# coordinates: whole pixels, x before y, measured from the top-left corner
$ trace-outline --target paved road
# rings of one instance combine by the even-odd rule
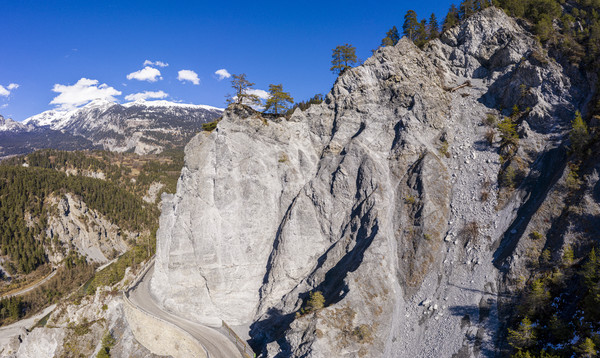
[[[100,266],[96,269],[96,272],[98,272],[107,267],[111,264],[117,261],[122,255],[120,255],[118,256],[112,260],[111,260]]]
[[[41,312],[29,318],[18,321],[10,325],[6,326],[0,328],[0,352],[4,346],[9,343],[12,338],[21,334],[23,329],[30,329],[42,318],[46,315],[53,311],[57,304],[53,304],[45,309]]]
[[[24,294],[33,290],[46,282],[56,275],[57,271],[58,270],[53,270],[50,274],[43,279],[32,286],[23,289],[13,293],[7,294],[1,297],[2,298],[6,298],[23,295]]]
[[[189,333],[201,343],[208,352],[210,358],[240,358],[242,357],[235,345],[226,337],[214,329],[202,325],[163,311],[155,302],[151,297],[149,289],[149,282],[153,272],[154,266],[147,271],[147,272],[135,288],[129,292],[129,297],[132,302],[153,315],[176,325]]]

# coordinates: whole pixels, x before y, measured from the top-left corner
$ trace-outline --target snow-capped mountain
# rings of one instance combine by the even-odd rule
[[[162,100],[158,101],[148,101],[140,100],[133,102],[121,104],[104,100],[95,100],[80,108],[69,110],[50,110],[28,118],[22,123],[31,127],[59,131],[88,139],[94,144],[113,151],[134,151],[140,154],[157,153],[167,148],[178,147],[183,147],[194,134],[201,130],[202,124],[214,120],[220,116],[223,110],[219,108],[204,105],[182,104]]]
[[[9,118],[4,118],[1,114],[0,116],[0,132],[19,132],[28,131],[32,129],[32,128],[22,123],[18,122],[15,121]]]

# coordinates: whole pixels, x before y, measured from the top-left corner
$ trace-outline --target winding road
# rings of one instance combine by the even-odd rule
[[[58,270],[54,269],[53,270],[50,274],[34,284],[32,286],[26,287],[15,292],[10,292],[0,297],[1,298],[3,299],[22,295],[33,290],[46,282],[56,275],[57,271]]]
[[[171,323],[182,329],[190,334],[199,341],[206,350],[210,358],[226,358],[243,357],[235,345],[225,336],[214,329],[205,326],[178,316],[166,312],[160,308],[152,298],[149,289],[149,283],[154,269],[153,265],[144,275],[141,280],[129,293],[129,299],[140,308],[155,316]]]

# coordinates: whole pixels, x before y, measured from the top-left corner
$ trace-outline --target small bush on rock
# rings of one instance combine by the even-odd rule
[[[320,291],[314,291],[316,292],[311,292],[310,295],[309,299],[307,302],[307,309],[310,311],[315,311],[323,308],[324,306],[325,301],[324,297]]]

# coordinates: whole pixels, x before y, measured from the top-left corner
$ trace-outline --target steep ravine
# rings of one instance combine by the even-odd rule
[[[199,133],[186,147],[186,160],[175,195],[164,195],[151,292],[166,309],[207,324],[250,325],[251,345],[265,357],[452,357],[495,356],[503,322],[497,308],[505,293],[515,287],[511,277],[526,266],[517,258],[526,228],[549,199],[564,169],[562,144],[575,111],[586,106],[590,87],[583,77],[568,76],[560,65],[549,58],[529,33],[501,11],[489,7],[420,49],[404,38],[395,46],[378,49],[364,64],[341,74],[323,103],[295,113],[289,119],[267,120],[244,106],[229,106],[215,131]],[[518,150],[511,164],[518,165],[525,179],[512,191],[498,191],[500,164],[498,133],[490,145],[484,138],[490,129],[483,124],[488,114],[501,118],[516,104],[520,109]],[[309,313],[300,312],[311,292],[320,291],[325,299],[325,308]]]

